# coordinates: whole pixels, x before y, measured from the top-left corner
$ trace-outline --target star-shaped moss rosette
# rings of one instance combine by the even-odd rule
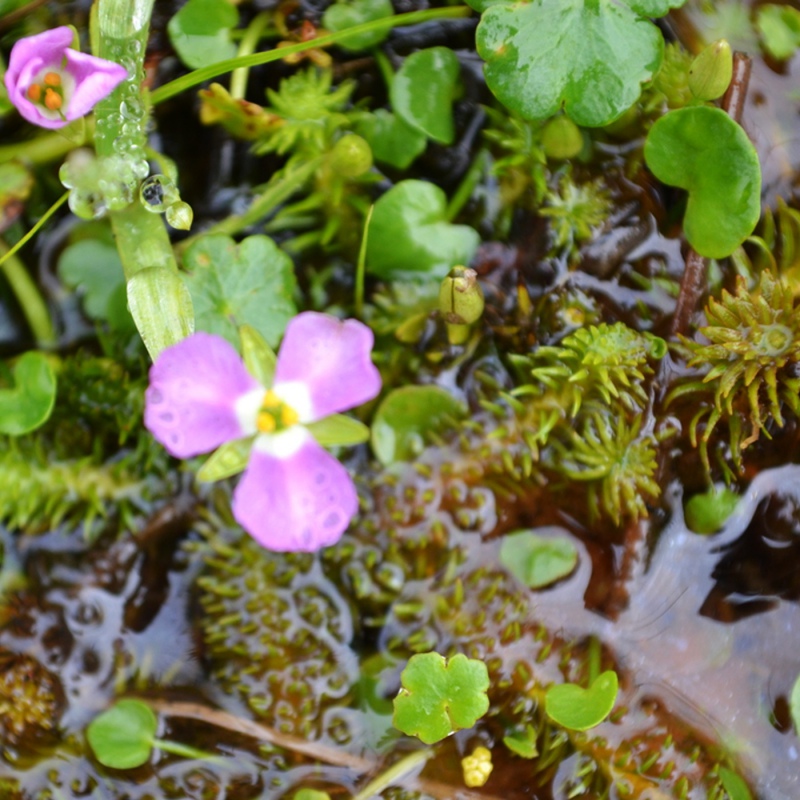
[[[71,27],[63,26],[17,41],[12,50],[5,76],[5,83],[9,99],[25,119],[38,126],[55,130],[89,113],[98,102],[108,96],[127,76],[127,71],[116,63],[82,53],[72,47],[76,35]]]
[[[606,125],[626,111],[639,98],[642,82],[651,79],[661,63],[664,47],[662,35],[649,18],[662,16],[670,10],[683,4],[684,0],[593,0],[533,0],[527,3],[494,2],[490,0],[471,0],[470,5],[484,13],[476,34],[478,52],[486,62],[484,71],[489,88],[504,105],[527,119],[544,119],[555,114],[563,107],[567,115],[577,124],[590,127]]]
[[[458,654],[447,660],[437,652],[413,655],[401,675],[402,688],[394,701],[393,724],[404,733],[418,737],[424,744],[432,744],[458,730],[470,728],[488,711],[489,701],[486,693],[489,687],[488,670],[483,662]]]
[[[668,397],[668,403],[682,395],[713,392],[713,406],[699,410],[691,422],[690,435],[696,445],[698,424],[705,419],[705,427],[701,439],[704,444],[708,442],[718,422],[723,418],[730,422],[735,454],[757,440],[771,418],[780,428],[785,423],[781,409],[782,402],[796,414],[800,413],[800,377],[795,376],[793,366],[800,362],[800,310],[795,305],[791,288],[769,271],[764,271],[755,292],[743,276],[738,276],[734,293],[723,290],[719,301],[711,297],[705,311],[708,324],[699,331],[710,343],[706,344],[680,337],[690,353],[689,366],[710,368],[702,381],[693,381],[672,391]],[[741,417],[750,422],[750,431],[746,436],[741,429]]]

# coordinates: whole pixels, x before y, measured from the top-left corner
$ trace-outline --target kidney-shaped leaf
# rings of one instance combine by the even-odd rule
[[[558,533],[559,529],[555,528],[556,535],[541,535],[529,530],[517,531],[506,535],[503,539],[499,555],[500,562],[519,580],[531,588],[538,589],[552,584],[570,575],[578,564],[578,554],[576,546],[565,536]]]
[[[323,16],[323,27],[332,32],[342,31],[348,28],[392,15],[394,11],[390,0],[339,0],[327,8]],[[368,49],[380,43],[388,36],[389,27],[378,30],[342,38],[337,41],[338,45],[344,49],[352,51],[359,51]]]
[[[477,30],[477,50],[485,62],[485,76],[491,91],[510,109],[529,119],[543,119],[555,114],[563,105],[567,114],[580,126],[602,126],[617,118],[638,99],[642,82],[650,79],[659,67],[663,53],[663,36],[647,17],[664,15],[671,7],[681,6],[684,0],[594,0],[533,0],[515,5],[495,4],[485,10]]]
[[[430,183],[417,180],[406,180],[397,184],[376,201],[368,233],[367,268],[371,273],[386,279],[425,277],[443,278],[454,265],[468,265],[478,245],[480,236],[473,228],[463,225],[453,225],[446,221],[446,196],[440,188]]]
[[[56,393],[56,379],[47,357],[39,352],[31,351],[20,357],[13,367],[14,388],[0,389],[0,433],[14,435],[21,435],[36,429],[48,419],[54,406]]]
[[[222,234],[215,234],[201,237],[185,253],[184,266],[192,273],[185,279],[193,300],[197,329],[222,336],[238,348],[239,342],[238,327],[250,324],[272,348],[277,345],[288,321],[296,314],[296,307],[292,299],[295,286],[294,270],[291,260],[270,238],[260,235],[250,236],[237,245],[232,238]]]
[[[394,701],[393,724],[404,733],[416,736],[427,745],[439,741],[457,730],[469,728],[488,711],[489,701],[486,693],[489,687],[488,670],[483,662],[458,654],[447,660],[437,652],[413,655],[401,675],[401,689]]]
[[[452,143],[454,136],[452,106],[460,71],[459,60],[452,50],[446,47],[434,47],[415,52],[407,58],[394,78],[391,88],[391,102],[395,113],[414,129],[436,141],[448,145]]]
[[[689,196],[684,222],[684,231],[688,241],[700,255],[712,258],[727,257],[751,234],[760,216],[761,173],[756,150],[741,127],[720,109],[698,105],[670,112],[657,121],[648,135],[644,149],[646,164],[662,183],[688,190]]]
[[[113,706],[96,717],[89,725],[86,732],[88,741],[97,759],[105,766],[117,769],[128,769],[140,766],[148,760],[153,747],[157,724],[156,716],[150,706],[140,700],[132,699],[121,699]]]
[[[552,720],[566,728],[581,731],[590,729],[604,720],[612,710],[618,693],[618,678],[614,671],[609,670],[598,675],[588,689],[570,683],[553,685],[548,688],[545,698],[545,712]]]

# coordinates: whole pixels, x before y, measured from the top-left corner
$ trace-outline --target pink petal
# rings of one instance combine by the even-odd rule
[[[312,421],[355,407],[377,396],[381,387],[381,379],[378,371],[371,361],[370,354],[374,339],[372,332],[367,326],[355,320],[340,321],[329,315],[313,312],[304,312],[292,319],[287,327],[278,356],[274,384],[277,391],[282,384],[291,383],[302,384],[308,392],[310,404],[310,415],[302,421]]]
[[[247,468],[233,495],[233,513],[235,518],[262,546],[275,551],[296,551],[311,552],[334,543],[340,538],[358,508],[357,494],[351,478],[339,461],[321,447],[308,432],[301,428],[294,428],[277,436],[257,439]],[[287,436],[298,436],[290,454],[275,455],[270,443]]]
[[[221,337],[205,333],[196,333],[163,351],[150,369],[150,385],[145,396],[145,425],[158,441],[175,457],[186,458],[210,451],[223,443],[253,432],[243,427],[236,410],[237,401],[244,395],[261,388],[257,381],[249,374],[235,349]]]
[[[128,75],[127,71],[120,65],[110,61],[85,54],[75,50],[66,50],[66,69],[76,80],[75,89],[67,104],[65,116],[68,121],[82,117],[91,111],[97,103],[109,95]]]

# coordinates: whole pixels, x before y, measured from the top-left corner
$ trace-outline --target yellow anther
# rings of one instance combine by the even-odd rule
[[[28,87],[27,92],[28,99],[37,104],[40,101],[42,92],[41,86],[37,84],[33,84]]]
[[[482,746],[477,746],[471,755],[464,757],[461,761],[465,785],[470,788],[475,788],[484,786],[488,779],[492,771],[493,767],[491,756],[491,752],[486,748]]]
[[[294,409],[284,404],[281,409],[281,421],[284,427],[289,427],[298,423],[299,419],[299,415]]]
[[[268,411],[260,411],[257,417],[256,424],[258,430],[265,433],[271,433],[275,431],[277,424],[274,416]]]
[[[281,405],[281,401],[277,395],[273,390],[267,390],[262,401],[262,408],[276,408]]]
[[[54,87],[60,87],[62,82],[61,77],[58,73],[54,72],[49,72],[44,75],[43,82],[45,86]]]
[[[44,96],[44,104],[47,109],[53,111],[59,110],[63,103],[62,97],[52,88],[46,88]]]

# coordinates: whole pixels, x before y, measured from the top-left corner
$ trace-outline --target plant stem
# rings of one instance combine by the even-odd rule
[[[351,768],[363,773],[374,772],[379,766],[378,762],[357,756],[320,743],[285,734],[262,724],[195,703],[156,700],[149,703],[155,711],[171,716],[193,719],[258,739],[330,764]],[[464,800],[503,800],[502,798],[419,777],[414,783],[420,790],[443,800],[450,800],[457,795]],[[402,773],[408,772],[409,766]]]
[[[2,270],[21,308],[27,322],[39,346],[46,347],[53,345],[56,340],[49,311],[45,302],[36,284],[32,279],[22,261],[0,239],[0,254],[4,254],[2,262]]]
[[[689,330],[691,319],[701,297],[705,294],[707,287],[707,260],[691,247],[687,256],[671,328],[673,336],[680,333],[685,333]],[[752,62],[749,55],[736,51],[733,58],[733,74],[731,82],[722,100],[722,107],[735,122],[740,123],[752,68]]]
[[[151,95],[151,103],[155,105],[181,92],[238,68],[255,66],[280,60],[287,56],[334,44],[351,35],[366,33],[437,20],[468,16],[473,12],[468,7],[460,6],[419,11],[382,18],[348,28],[338,32],[325,35],[309,41],[246,56],[228,59],[194,71],[170,82],[153,91]]]
[[[364,225],[361,244],[358,259],[355,278],[355,289],[354,306],[355,316],[361,320],[363,313],[365,273],[369,226],[375,205],[371,205],[367,213]]]
[[[42,164],[57,160],[67,155],[70,151],[91,141],[94,133],[93,117],[89,116],[55,132],[42,135],[11,144],[0,146],[0,163],[16,159],[26,164]],[[71,131],[78,133],[83,125],[84,129],[82,134],[76,138],[72,138],[67,134]]]
[[[464,206],[469,200],[476,186],[479,182],[486,165],[487,154],[487,150],[481,150],[476,156],[469,169],[454,193],[446,209],[445,215],[447,222],[452,222]]]
[[[238,49],[237,57],[247,56],[253,53],[270,18],[270,13],[261,11],[252,21],[245,32]],[[250,67],[241,67],[232,72],[230,84],[230,94],[233,99],[241,99],[245,97],[247,81]]]
[[[423,765],[432,757],[433,751],[429,748],[413,752],[401,759],[368,783],[352,800],[369,800],[380,793],[385,789],[401,780],[406,774]]]

